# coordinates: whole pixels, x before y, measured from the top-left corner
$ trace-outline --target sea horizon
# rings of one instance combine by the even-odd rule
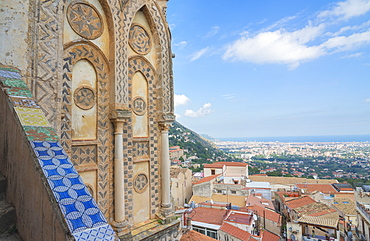
[[[238,137],[218,138],[214,138],[221,141],[226,141],[249,142],[255,142],[253,141],[260,142],[370,142],[370,134],[364,134],[362,135],[333,135],[311,136],[292,136],[270,137]]]

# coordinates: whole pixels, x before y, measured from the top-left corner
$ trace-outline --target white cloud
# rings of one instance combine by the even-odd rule
[[[350,19],[350,18],[362,15],[370,11],[370,0],[348,0],[341,2],[337,3],[335,7],[330,10],[324,11],[322,12],[317,16],[322,17],[338,17],[345,20]]]
[[[182,105],[187,105],[188,101],[190,101],[190,99],[186,96],[183,94],[179,95],[175,94],[174,97],[174,106],[176,107]]]
[[[359,53],[355,53],[347,55],[341,58],[357,58],[363,55],[363,52],[357,52]]]
[[[370,103],[370,99],[365,99],[365,101],[363,102]]]
[[[205,54],[208,52],[209,48],[210,47],[205,47],[207,48],[204,48],[196,52],[191,55],[190,62],[192,62],[200,58]]]
[[[235,98],[235,94],[226,94],[221,96],[223,97],[221,98],[226,99],[231,99]]]
[[[290,66],[290,68],[295,68],[299,66],[301,62],[302,62],[317,58],[323,55],[324,53],[320,47],[316,46],[308,46],[307,43],[313,40],[323,32],[323,25],[317,26],[307,26],[304,28],[293,32],[289,32],[283,29],[272,32],[264,32],[250,38],[243,36],[232,44],[228,46],[223,58],[227,60],[236,60],[261,64],[268,63],[273,63],[286,64]]]
[[[175,112],[175,117],[176,119],[180,119],[181,117],[181,115],[180,115],[176,113]]]
[[[196,118],[201,117],[203,117],[211,113],[212,112],[211,108],[211,104],[209,103],[205,103],[200,109],[196,111],[190,110],[186,110],[184,115],[190,117]]]
[[[220,28],[219,26],[213,26],[209,32],[205,35],[205,38],[209,38],[215,35],[219,32]]]
[[[187,45],[187,41],[182,41],[178,43],[174,43],[171,45],[183,48],[184,47]]]
[[[322,44],[322,46],[328,49],[332,49],[335,51],[341,51],[350,50],[360,46],[366,44],[370,43],[370,31],[365,32],[361,33],[357,33],[347,36],[340,36],[334,37],[328,40]]]

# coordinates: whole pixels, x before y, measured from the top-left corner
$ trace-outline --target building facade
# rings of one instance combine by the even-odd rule
[[[50,1],[42,0],[19,2],[5,0],[0,3],[1,8],[6,10],[0,15],[2,40],[0,64],[17,67],[21,72],[22,76],[49,122],[61,140],[61,145],[70,157],[73,164],[108,221],[120,235],[129,235],[133,228],[146,221],[160,217],[166,221],[172,214],[170,191],[170,168],[168,138],[168,129],[174,118],[172,66],[169,29],[166,19],[167,0],[128,0],[124,1],[90,0],[80,0]]]

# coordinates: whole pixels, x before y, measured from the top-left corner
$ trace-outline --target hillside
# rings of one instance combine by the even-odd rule
[[[186,155],[187,158],[196,156],[199,159],[193,159],[192,162],[201,164],[216,161],[222,160],[227,161],[242,161],[239,159],[235,159],[229,156],[224,152],[216,147],[212,142],[204,138],[198,134],[179,123],[180,122],[175,121],[169,131],[169,138],[170,146],[180,146],[181,149],[187,150]]]

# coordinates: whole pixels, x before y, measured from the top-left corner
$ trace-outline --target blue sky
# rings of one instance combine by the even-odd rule
[[[242,0],[223,1],[219,0],[170,0],[168,4],[167,17],[172,33],[172,48],[174,55],[175,112],[179,122],[198,133],[210,135],[217,138],[228,137],[256,137],[370,134],[370,0],[325,1],[319,0],[262,0],[258,1]]]

